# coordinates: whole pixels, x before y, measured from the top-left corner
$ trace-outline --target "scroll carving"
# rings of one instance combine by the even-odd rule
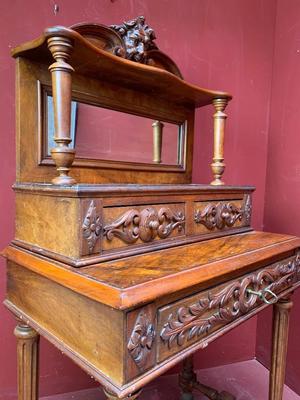
[[[213,293],[209,292],[203,297],[191,305],[179,307],[177,311],[169,315],[168,320],[161,331],[160,336],[163,342],[170,347],[176,341],[178,346],[182,346],[185,342],[208,333],[216,326],[226,324],[245,314],[258,305],[261,301],[257,296],[248,293],[246,289],[251,289],[257,291],[263,289],[268,286],[274,293],[278,293],[287,288],[292,286],[297,280],[297,275],[300,270],[300,258],[299,254],[287,261],[279,262],[274,267],[269,267],[247,276],[241,280],[234,281],[217,293]]]
[[[83,237],[87,240],[89,252],[91,253],[92,252],[97,241],[100,235],[102,227],[101,220],[98,214],[97,215],[97,210],[94,201],[92,200],[90,204],[83,222],[82,227]]]
[[[184,228],[185,218],[182,212],[173,212],[170,208],[164,207],[157,210],[151,207],[147,207],[141,211],[134,209],[128,211],[115,221],[112,223],[104,227],[103,232],[107,239],[111,240],[115,237],[117,237],[126,243],[131,244],[135,243],[139,239],[145,243],[150,242],[158,236],[161,239],[165,239],[176,229],[181,232]]]
[[[215,204],[209,204],[205,207],[203,211],[197,209],[194,216],[194,220],[196,223],[203,224],[208,230],[213,230],[216,228],[220,230],[224,229],[226,227],[232,227],[238,221],[244,221],[245,225],[250,225],[251,213],[251,198],[249,194],[242,207],[238,207],[232,203],[226,203],[222,202]]]
[[[148,26],[145,22],[145,19],[142,15],[132,20],[125,22],[120,25],[113,25],[109,26],[114,30],[120,35],[124,42],[126,49],[126,53],[124,57],[130,60],[142,63],[146,63],[146,52],[152,50],[157,50],[157,47],[154,41],[156,37],[153,29]]]
[[[155,337],[155,329],[148,315],[143,311],[139,315],[137,319],[127,345],[127,348],[132,358],[139,368],[143,368],[146,363],[149,354],[150,354]]]

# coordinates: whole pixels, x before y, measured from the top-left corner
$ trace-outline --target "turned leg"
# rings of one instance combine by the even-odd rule
[[[197,381],[197,377],[194,371],[193,364],[193,360],[192,356],[190,356],[184,360],[182,370],[179,376],[179,384],[182,391],[181,400],[193,400],[193,394],[192,394],[194,390],[198,391],[205,395],[208,399],[213,400],[235,400],[234,396],[224,391],[220,392],[212,388],[202,384]]]
[[[106,389],[103,389],[105,396],[106,394],[107,400],[118,400],[119,398],[118,396],[112,393]],[[137,400],[139,396],[140,395],[142,390],[140,390],[125,398],[122,398],[122,400]]]
[[[17,348],[18,370],[18,400],[38,400],[38,364],[39,342],[39,336],[36,331],[24,323],[20,321],[13,332],[17,338]]]
[[[272,351],[272,357],[269,388],[269,400],[282,400],[285,379],[286,359],[288,341],[289,319],[290,311],[293,304],[289,297],[279,300],[273,307],[273,328]]]

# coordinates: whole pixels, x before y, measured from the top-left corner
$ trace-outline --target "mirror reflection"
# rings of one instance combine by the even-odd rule
[[[76,147],[76,158],[106,160],[165,165],[181,165],[183,162],[184,125],[180,125],[125,113],[75,101],[73,101],[71,115],[71,133],[72,141],[69,147]],[[46,139],[47,154],[49,157],[51,148],[55,147],[54,134],[53,99],[51,95],[47,95],[47,141]]]

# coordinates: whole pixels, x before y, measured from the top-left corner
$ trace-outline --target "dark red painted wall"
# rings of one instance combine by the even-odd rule
[[[264,220],[265,230],[296,235],[300,236],[300,122],[299,117],[300,101],[300,2],[296,0],[278,0],[275,37],[271,106],[270,111],[270,128],[269,137],[265,213]],[[291,314],[291,325],[290,329],[287,371],[287,383],[300,395],[300,326],[299,322],[300,304],[300,295],[299,291],[294,294],[294,308]],[[271,312],[262,313],[258,320],[257,341],[257,357],[265,364],[269,365],[270,351],[269,351]]]
[[[0,248],[4,247],[13,237],[14,198],[10,187],[15,177],[14,84],[14,62],[9,56],[9,50],[16,45],[39,35],[45,27],[58,24],[70,25],[82,21],[95,21],[106,24],[117,23],[142,13],[156,30],[159,47],[172,57],[178,64],[187,80],[203,86],[231,91],[235,97],[228,109],[229,117],[226,142],[226,155],[227,171],[225,175],[226,182],[232,184],[253,184],[257,186],[254,205],[254,227],[262,228],[267,147],[268,118],[271,80],[275,5],[274,0],[191,0],[187,1],[181,0],[57,0],[60,10],[58,14],[54,15],[54,0],[1,0],[0,5],[0,89],[0,158],[1,162],[0,177],[1,192],[0,197]],[[91,380],[81,371],[51,346],[42,340],[41,353],[41,395],[58,393],[81,389],[92,385]],[[202,367],[252,358],[255,353],[255,340],[256,320],[252,320],[197,355],[197,364]],[[0,399],[16,399],[16,380],[15,343],[12,333],[14,322],[11,316],[1,306],[0,311],[1,326],[0,343]],[[197,113],[194,173],[193,181],[206,183],[210,181],[209,165],[211,161],[212,145],[212,109],[208,108]],[[5,264],[1,260],[0,277],[0,296],[2,301],[5,291]]]

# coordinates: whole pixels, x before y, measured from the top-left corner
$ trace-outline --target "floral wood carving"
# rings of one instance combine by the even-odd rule
[[[146,52],[152,50],[158,49],[154,41],[156,37],[153,29],[148,26],[145,22],[145,19],[142,15],[132,20],[125,22],[120,25],[113,25],[109,26],[114,30],[120,35],[124,42],[126,49],[126,53],[125,58],[134,61],[142,63],[146,63]]]
[[[151,207],[147,207],[141,211],[134,209],[128,211],[112,223],[104,227],[103,232],[107,239],[111,240],[115,237],[117,237],[126,243],[130,244],[134,243],[139,239],[145,242],[149,242],[155,239],[157,236],[162,239],[166,238],[177,228],[179,232],[184,229],[185,219],[183,212],[173,212],[170,208],[164,207],[157,210]]]
[[[209,204],[205,207],[203,211],[197,209],[194,216],[194,220],[196,223],[203,224],[208,230],[213,230],[216,228],[220,230],[224,229],[226,227],[231,227],[238,221],[242,221],[244,217],[245,225],[250,225],[251,211],[251,199],[249,195],[245,201],[245,205],[241,207],[237,207],[234,203],[226,203],[222,202],[215,204]]]
[[[97,214],[97,210],[94,201],[92,200],[90,204],[83,222],[82,229],[83,233],[83,237],[87,240],[89,252],[91,253],[93,251],[95,244],[99,237],[102,228],[102,224],[101,223],[100,218]]]
[[[300,271],[300,258],[299,254],[288,261],[284,261],[277,263],[274,267],[269,267],[247,276],[243,279],[232,282],[218,293],[213,293],[209,292],[203,297],[191,305],[179,307],[175,312],[170,314],[166,323],[161,331],[160,336],[163,342],[169,345],[169,349],[175,341],[178,346],[182,346],[185,342],[197,337],[207,334],[215,327],[219,325],[224,325],[247,313],[262,302],[256,295],[247,293],[247,289],[258,291],[267,287],[275,293],[278,293],[287,288],[292,286],[298,279],[297,275]]]
[[[155,330],[154,326],[151,322],[150,319],[143,310],[138,316],[134,327],[128,342],[127,348],[132,358],[139,368],[143,368],[146,362],[151,351],[152,346],[155,338]]]
[[[249,226],[251,222],[252,206],[252,200],[250,195],[248,194],[249,195],[245,195],[245,199],[244,214],[244,221],[246,226]]]

